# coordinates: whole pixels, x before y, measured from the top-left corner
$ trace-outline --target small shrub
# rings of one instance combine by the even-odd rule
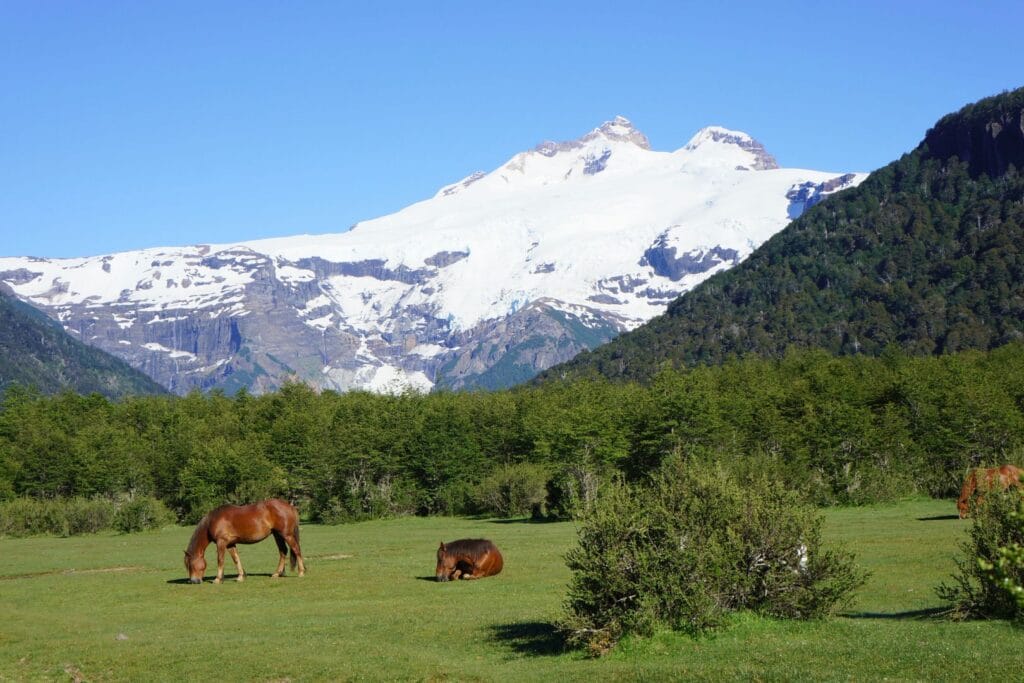
[[[44,500],[25,498],[19,498],[0,503],[0,535],[19,537],[44,534],[51,534],[64,537],[96,532],[110,528],[116,510],[113,502],[105,499],[93,499],[75,498]]]
[[[697,633],[720,626],[731,611],[750,610],[773,617],[806,619],[825,616],[845,602],[866,577],[846,551],[822,549],[821,539],[822,518],[794,492],[775,479],[763,475],[740,480],[719,465],[688,465],[674,459],[647,485],[610,484],[580,519],[579,544],[566,556],[572,575],[564,616],[559,624],[569,643],[600,655],[626,634],[649,635],[657,626]]]
[[[314,501],[311,510],[311,516],[314,521],[324,524],[334,525],[343,523],[352,520],[352,514],[348,507],[336,497],[332,497],[326,500]]]
[[[385,475],[375,480],[362,474],[353,473],[345,482],[340,495],[334,495],[326,498],[312,499],[308,505],[312,520],[327,524],[337,524],[350,521],[401,516],[415,513],[418,503],[417,489],[406,480]]]
[[[417,510],[417,490],[406,480],[386,474],[373,481],[367,480],[351,481],[350,498],[357,503],[356,516],[361,519],[394,517],[412,514]]]
[[[958,570],[952,577],[952,583],[944,583],[936,588],[937,595],[951,605],[950,615],[955,619],[979,618],[1021,619],[1024,615],[1024,606],[1018,600],[1014,586],[1024,585],[1024,565],[1012,563],[1014,548],[1024,545],[1024,524],[1020,516],[1024,502],[1020,493],[1014,490],[986,495],[984,504],[972,507],[973,521],[968,539],[960,544],[962,554],[956,561]]]
[[[532,514],[536,515],[543,514],[543,509],[547,499],[548,472],[543,466],[525,463],[500,465],[475,488],[474,498],[480,510],[504,517],[510,517]]]
[[[104,530],[110,529],[116,512],[116,507],[112,500],[104,499],[94,499],[72,498],[52,501],[63,516],[63,529],[59,535],[68,536],[94,533]]]
[[[175,523],[176,519],[174,514],[158,499],[146,496],[138,496],[121,504],[116,513],[113,520],[113,528],[123,533],[129,533],[152,529],[158,529]]]
[[[474,492],[476,488],[471,484],[461,480],[452,480],[439,487],[433,497],[432,508],[436,514],[445,515],[457,515],[475,512]]]
[[[581,465],[571,464],[560,470],[550,483],[551,492],[550,497],[551,506],[561,517],[576,517],[591,508],[597,499],[598,493],[602,485],[602,478],[594,469]]]

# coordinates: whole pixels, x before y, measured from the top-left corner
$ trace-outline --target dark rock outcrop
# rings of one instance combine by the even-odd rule
[[[1003,176],[1012,164],[1019,170],[1024,169],[1024,89],[1019,89],[1014,92],[984,99],[940,120],[927,132],[919,149],[926,158],[949,158],[955,156],[968,165],[970,174],[975,177],[985,174],[991,177]]]
[[[656,274],[677,281],[686,275],[706,272],[724,262],[734,265],[739,262],[739,254],[737,250],[718,246],[705,250],[692,251],[677,256],[677,247],[667,245],[667,237],[663,233],[653,245],[646,250],[640,262],[641,266],[650,266]]]

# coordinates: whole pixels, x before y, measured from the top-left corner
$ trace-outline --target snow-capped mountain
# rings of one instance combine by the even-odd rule
[[[704,128],[676,152],[652,151],[646,137],[620,116],[574,141],[541,144],[488,173],[477,172],[396,213],[357,224],[350,232],[260,240],[235,244],[159,248],[74,259],[0,258],[0,285],[54,317],[79,338],[127,360],[176,392],[215,387],[269,390],[292,378],[339,390],[509,385],[660,314],[671,300],[714,273],[738,263],[793,218],[831,192],[858,184],[865,176],[781,168],[760,143],[743,133],[716,127]]]

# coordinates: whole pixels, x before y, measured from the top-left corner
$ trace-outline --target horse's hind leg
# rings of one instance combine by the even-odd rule
[[[240,582],[245,580],[245,574],[236,547],[232,546],[228,548],[228,550],[235,564],[238,573],[237,580]]]
[[[288,546],[280,534],[277,531],[273,532],[273,536],[279,551],[279,562],[276,571],[272,574],[272,578],[277,578],[284,574],[288,550]]]
[[[298,564],[298,576],[300,577],[304,576],[305,571],[303,558],[298,541],[294,534],[290,534],[285,539],[293,554],[293,558]]]

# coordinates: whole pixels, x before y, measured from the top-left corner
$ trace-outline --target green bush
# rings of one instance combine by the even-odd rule
[[[564,615],[559,624],[569,643],[601,655],[627,633],[647,635],[660,626],[695,633],[722,625],[730,612],[750,610],[773,617],[807,619],[827,615],[843,603],[866,578],[848,552],[821,548],[822,518],[794,492],[775,479],[762,475],[740,480],[720,465],[686,464],[674,458],[646,485],[609,484],[580,519],[579,544],[566,555],[572,575]]]
[[[1024,546],[1018,541],[1012,541],[998,549],[998,556],[995,561],[979,560],[979,566],[986,572],[988,580],[1004,589],[1014,601],[1016,605],[1015,619],[1024,621]],[[1024,496],[1017,505],[1017,510],[1010,512],[1011,519],[1016,523],[1018,535],[1024,536]]]
[[[325,524],[336,524],[351,521],[402,516],[412,514],[416,511],[418,503],[417,491],[414,485],[406,480],[384,475],[376,479],[360,474],[351,474],[341,488],[341,495],[334,495],[324,499],[319,498],[311,500],[309,508],[312,519]]]
[[[594,468],[575,464],[569,464],[560,469],[549,484],[550,491],[549,500],[552,511],[559,516],[569,518],[577,517],[594,505],[603,480]]]
[[[474,498],[481,511],[490,513],[503,517],[521,516],[531,514],[535,516],[543,515],[547,497],[548,472],[543,466],[525,463],[500,465],[475,488]]]
[[[452,516],[471,513],[476,511],[474,499],[475,487],[471,483],[458,480],[452,480],[440,486],[433,497],[433,508],[436,514]]]
[[[174,524],[176,520],[175,515],[158,499],[147,496],[138,496],[121,504],[116,513],[113,520],[113,528],[123,533],[129,533],[152,529],[157,529]]]
[[[111,500],[75,498],[43,500],[27,498],[20,498],[0,503],[0,535],[19,537],[43,534],[51,534],[64,537],[98,532],[110,528],[116,511],[115,505]]]
[[[1024,496],[1015,489],[999,493],[988,493],[983,504],[972,506],[973,522],[968,539],[960,544],[962,554],[956,561],[958,571],[952,576],[952,583],[944,583],[936,588],[937,595],[951,605],[950,614],[956,619],[981,618],[1024,619],[1024,607],[1015,588],[1024,585],[1024,564],[1012,561],[1019,547],[1024,544],[1024,522],[1021,517]]]

